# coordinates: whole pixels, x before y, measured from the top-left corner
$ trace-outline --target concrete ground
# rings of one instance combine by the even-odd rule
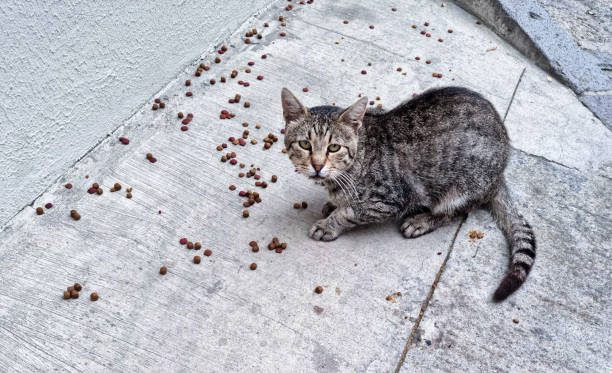
[[[0,234],[0,366],[9,371],[256,371],[277,372],[583,371],[604,372],[612,370],[611,252],[612,242],[612,134],[578,99],[572,91],[555,81],[455,4],[412,0],[403,2],[339,0],[303,5],[281,2],[249,21],[225,43],[229,48],[215,64],[216,53],[208,51],[158,94],[167,107],[152,112],[153,100],[79,162],[53,187],[11,221]],[[415,240],[404,240],[393,223],[358,229],[330,243],[314,242],[305,235],[310,225],[319,218],[326,192],[295,174],[279,142],[264,152],[262,139],[272,132],[282,139],[280,88],[286,85],[309,105],[331,103],[346,106],[363,93],[387,109],[429,87],[459,85],[476,89],[491,101],[504,119],[514,146],[507,176],[513,195],[538,236],[538,258],[526,284],[506,302],[494,305],[490,299],[508,265],[507,246],[490,216],[484,210]],[[239,190],[259,190],[263,201],[250,208],[250,217],[245,220]],[[244,121],[257,144],[231,145],[221,153],[215,147],[242,134]],[[237,177],[253,163],[269,186],[265,189],[254,187],[254,179]],[[209,257],[178,244],[181,237],[200,242],[213,253]],[[62,291],[76,281],[84,285],[79,299],[62,300]],[[280,255],[265,248],[274,235],[289,246]],[[188,131],[181,131],[177,112],[195,114]],[[219,160],[227,151],[234,151],[245,169]],[[255,27],[265,35],[245,45],[243,33]],[[200,77],[192,76],[200,61],[212,67]],[[86,193],[93,182],[99,182],[103,195]],[[219,120],[221,109],[237,114],[233,119]],[[469,239],[472,229],[484,233],[483,239]],[[294,209],[292,203],[308,201],[308,209]],[[238,92],[242,97],[240,105],[227,103]],[[39,217],[34,208],[54,204]],[[82,219],[74,221],[68,213],[78,209]],[[257,240],[261,250],[255,254],[248,245]],[[117,193],[109,190],[117,181],[124,187]],[[152,153],[158,162],[147,162],[145,153]],[[98,302],[88,300],[93,290],[99,294]],[[119,143],[118,137],[130,138],[129,146]],[[125,197],[127,187],[133,188],[131,200]],[[194,255],[202,256],[201,264],[193,264]],[[161,266],[169,268],[165,276],[158,274]],[[325,289],[320,295],[312,290],[318,285]],[[235,79],[228,78],[233,69],[239,72]]]

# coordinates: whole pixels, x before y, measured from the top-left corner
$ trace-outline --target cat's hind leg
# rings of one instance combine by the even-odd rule
[[[439,227],[448,223],[452,220],[452,217],[444,214],[435,215],[431,213],[423,213],[405,218],[400,228],[401,231],[405,238],[415,238],[425,234],[431,232]]]
[[[401,225],[400,230],[405,238],[415,238],[430,232],[438,228],[451,222],[453,218],[459,215],[464,214],[469,210],[470,206],[476,205],[475,199],[466,194],[460,194],[453,188],[442,198],[440,198],[430,211],[424,212],[419,214],[406,217]]]

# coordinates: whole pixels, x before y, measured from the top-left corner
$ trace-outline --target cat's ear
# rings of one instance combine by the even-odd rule
[[[287,124],[295,120],[299,119],[307,115],[307,110],[297,98],[293,93],[286,88],[283,88],[281,94],[283,113],[284,119]]]
[[[362,124],[362,121],[365,114],[368,100],[367,97],[363,97],[356,102],[348,108],[344,110],[338,119],[339,122],[344,124],[350,126],[356,130],[358,130]]]

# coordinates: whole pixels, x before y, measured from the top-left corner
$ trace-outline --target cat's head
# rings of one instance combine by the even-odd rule
[[[283,88],[281,96],[284,120],[286,124],[285,133],[285,146],[289,156],[297,171],[313,179],[320,179],[334,178],[353,164],[357,152],[359,131],[366,110],[367,98],[362,98],[351,106],[343,110],[339,108],[325,106],[321,107],[306,108],[289,89]]]

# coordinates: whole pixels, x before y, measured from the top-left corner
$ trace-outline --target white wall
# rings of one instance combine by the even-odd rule
[[[251,15],[273,1],[269,0],[190,0],[176,1],[120,0],[108,1],[50,0],[46,1],[0,0],[0,226],[43,191],[103,137],[117,127],[167,83],[180,71],[208,48],[224,39]]]

